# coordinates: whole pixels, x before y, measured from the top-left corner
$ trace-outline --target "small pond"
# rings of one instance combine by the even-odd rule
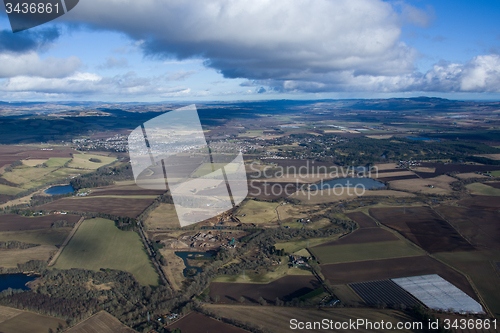
[[[216,254],[213,252],[190,252],[178,251],[173,253],[177,254],[176,255],[183,259],[184,263],[186,267],[183,271],[183,275],[186,277],[195,275],[202,271],[202,267],[190,266],[188,263],[188,259],[205,258],[210,258],[214,256]],[[189,270],[190,271],[195,273],[194,274],[190,274]]]
[[[26,285],[29,282],[33,281],[37,278],[36,276],[32,276],[25,274],[20,273],[18,274],[4,274],[0,275],[0,292],[9,288],[14,289],[30,290],[29,289]]]
[[[74,188],[70,185],[62,185],[58,186],[53,186],[43,192],[50,195],[56,195],[63,194],[72,193],[74,192]]]

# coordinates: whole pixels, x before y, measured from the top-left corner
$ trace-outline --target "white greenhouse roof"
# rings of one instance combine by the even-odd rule
[[[465,313],[484,313],[481,305],[472,298],[456,287],[438,275],[434,274],[392,279],[393,282],[397,284],[415,297],[428,307],[432,309]]]

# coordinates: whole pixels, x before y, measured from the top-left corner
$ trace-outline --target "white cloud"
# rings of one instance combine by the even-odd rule
[[[181,70],[180,71],[169,73],[166,74],[166,80],[169,81],[181,81],[185,80],[197,72],[194,70],[187,71]]]
[[[201,57],[206,59],[206,65],[218,70],[227,77],[234,78],[239,77],[253,79],[306,79],[315,73],[351,70],[372,75],[397,75],[412,71],[416,52],[399,41],[402,21],[399,14],[389,3],[378,0],[197,0],[188,1],[178,0],[161,1],[145,0],[141,1],[123,0],[104,1],[88,0],[79,4],[78,10],[65,15],[63,19],[88,23],[96,28],[123,31],[140,44],[147,55],[182,59]],[[413,10],[420,15],[412,14],[413,20],[423,20],[421,11]]]
[[[106,61],[97,68],[102,69],[122,68],[128,67],[128,60],[122,57],[118,58],[112,57],[114,56],[108,56],[110,57],[106,57]]]
[[[18,55],[10,53],[0,53],[0,78],[9,78],[19,76],[32,76],[46,78],[61,78],[73,74],[82,64],[79,58],[75,56],[72,56],[64,59],[62,58],[49,57],[42,60],[35,51]]]
[[[318,74],[307,80],[260,80],[245,82],[244,86],[252,85],[258,87],[262,85],[266,85],[284,92],[327,92],[331,91],[354,92],[385,92],[389,93],[414,91],[431,92],[477,92],[500,93],[500,55],[482,55],[476,57],[464,64],[442,62],[434,65],[429,71],[424,74],[416,72],[402,75],[390,76],[358,75],[353,71],[345,71],[330,73]]]
[[[119,75],[112,77],[104,77],[91,73],[75,73],[74,75],[64,78],[47,78],[20,76],[8,79],[4,83],[0,85],[0,91],[6,93],[19,93],[26,92],[52,94],[93,95],[138,95],[143,96],[147,95],[158,96],[175,96],[188,95],[191,91],[189,88],[181,86],[162,86],[157,82],[161,81],[157,78],[149,78],[139,77],[133,72],[129,72],[123,75]]]

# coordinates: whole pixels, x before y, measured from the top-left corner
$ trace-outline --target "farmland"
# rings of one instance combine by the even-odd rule
[[[486,304],[495,317],[500,318],[500,300],[497,298],[500,293],[500,276],[492,263],[500,260],[500,251],[475,251],[473,252],[440,253],[435,255],[440,259],[458,269],[469,276],[486,303]]]
[[[148,230],[159,230],[173,228],[179,228],[180,225],[174,204],[161,203],[153,212],[149,214],[145,222]]]
[[[385,225],[399,232],[408,239],[430,253],[449,251],[464,251],[473,250],[473,247],[451,226],[428,207],[401,207],[399,208],[373,208],[369,209],[370,215]]]
[[[167,327],[171,330],[176,329],[180,329],[181,332],[199,332],[204,331],[208,332],[233,333],[247,333],[248,331],[242,329],[222,322],[206,316],[197,312],[192,312],[190,313],[174,323]]]
[[[311,204],[315,205],[318,204],[342,201],[347,200],[354,199],[365,196],[372,197],[393,197],[397,198],[408,197],[414,197],[416,194],[399,191],[389,190],[365,190],[358,196],[352,188],[351,190],[346,190],[338,195],[333,192],[335,191],[323,190],[315,191],[311,192],[305,191],[298,191],[289,197],[294,198],[299,200],[305,204]]]
[[[325,246],[310,248],[310,250],[319,261],[322,264],[330,264],[350,262],[382,259],[418,256],[424,254],[422,251],[413,245],[401,240],[394,241],[390,241],[370,243],[355,244],[335,245]]]
[[[277,203],[265,202],[264,201],[248,200],[243,203],[237,210],[235,214],[240,220],[241,222],[249,224],[257,224],[268,223],[273,221],[277,221],[277,214],[275,209],[278,205]]]
[[[110,157],[98,155],[86,154],[73,154],[73,158],[69,164],[68,167],[77,169],[81,169],[94,170],[100,167],[112,163],[117,159],[114,157]]]
[[[424,179],[418,178],[413,179],[397,180],[390,181],[390,188],[396,190],[406,191],[415,193],[434,194],[438,194],[443,195],[450,194],[452,190],[450,184],[456,181],[456,179],[446,175],[442,175],[434,178],[428,178]]]
[[[244,283],[269,283],[288,275],[293,276],[312,276],[311,270],[297,267],[298,268],[289,267],[286,256],[282,260],[282,264],[275,266],[273,270],[265,273],[261,273],[257,274],[252,271],[246,271],[244,277],[243,274],[237,275],[225,275],[216,277],[212,282]]]
[[[290,254],[295,253],[307,247],[312,247],[338,239],[339,235],[334,235],[334,236],[322,238],[313,238],[305,240],[299,240],[284,242],[280,242],[275,244],[276,249],[284,249],[285,252]]]
[[[456,286],[470,296],[477,300],[477,296],[467,280],[464,276],[448,266],[428,256],[417,256],[419,257],[396,258],[392,259],[372,260],[337,264],[321,265],[322,274],[334,285],[341,284],[355,283],[411,276],[431,274],[437,274]]]
[[[500,238],[500,224],[497,222],[500,221],[500,213],[497,211],[487,210],[471,209],[453,206],[443,206],[436,207],[436,211],[438,212],[448,221],[472,244],[478,248],[500,250],[500,244],[498,241]]]
[[[358,212],[354,212],[345,214],[346,216],[357,223],[360,228],[366,228],[379,227],[376,223],[372,218],[365,214],[361,212],[357,211]]]
[[[96,314],[75,326],[66,331],[68,333],[85,333],[89,332],[110,333],[132,333],[136,332],[123,324],[117,319],[105,311],[101,311]]]
[[[13,214],[8,214],[4,215],[0,215],[0,232],[9,231],[13,231],[30,230],[51,228],[52,224],[57,221],[61,220],[65,220],[71,223],[76,223],[80,217],[75,215],[48,215],[37,217],[27,217],[19,215]]]
[[[144,189],[136,185],[135,185],[134,181],[120,181],[113,185],[103,187],[91,188],[89,196],[147,196],[157,196],[162,194],[166,191],[160,190],[156,190]]]
[[[18,310],[8,307],[0,306],[0,331],[4,333],[46,333],[50,329],[55,331],[60,324],[64,328],[66,325],[66,321],[56,318],[45,316],[31,312]]]
[[[286,302],[306,294],[320,287],[319,283],[313,276],[307,275],[288,275],[267,284],[243,283],[235,283],[213,282],[210,285],[210,297],[214,300],[215,296],[219,296],[221,302],[234,304],[240,302],[240,297],[245,297],[245,303],[258,303],[258,299],[262,297],[269,302],[274,302],[277,297]]]
[[[484,195],[489,196],[500,196],[500,189],[489,186],[486,184],[477,183],[473,183],[466,186],[469,190],[471,190],[472,194]]]
[[[220,305],[205,305],[204,307],[210,311],[223,317],[232,318],[244,322],[249,322],[256,326],[261,326],[269,329],[277,333],[288,333],[291,331],[290,326],[290,319],[295,318],[303,322],[319,322],[325,318],[334,322],[342,322],[364,318],[370,321],[382,321],[395,323],[399,321],[412,321],[412,318],[401,312],[395,310],[342,308],[324,308],[320,309],[302,308],[258,306],[242,306]],[[325,330],[310,329],[306,332],[325,332]],[[360,332],[373,332],[373,330],[366,329],[366,330],[361,329]],[[412,332],[408,330],[402,330],[399,332]]]
[[[379,281],[375,281],[356,283],[348,285],[369,305],[379,305],[384,303],[388,305],[397,306],[404,304],[408,309],[421,303],[396,284],[390,280],[381,280]]]
[[[0,232],[0,241],[17,241],[27,243],[46,245],[52,245],[56,246],[61,245],[69,234],[72,228],[68,227],[62,228],[52,228],[42,229],[28,230],[18,231]]]
[[[3,167],[1,176],[4,180],[0,193],[6,195],[14,195],[24,190],[39,188],[48,184],[55,183],[60,183],[69,178],[90,172],[102,166],[115,162],[118,158],[108,156],[79,153],[66,147],[50,146],[10,146],[10,149],[3,145],[0,149],[0,163],[11,164],[16,161],[21,161],[16,166],[12,165],[9,169]]]
[[[55,267],[59,269],[82,268],[96,271],[102,268],[108,268],[122,270],[132,273],[139,282],[144,285],[158,285],[158,277],[148,257],[138,234],[134,232],[120,230],[116,228],[113,221],[97,218],[84,221],[63,251],[56,262]]]
[[[376,227],[378,228],[364,228],[358,229],[353,232],[346,235],[337,240],[332,241],[318,245],[318,247],[340,245],[369,243],[398,241],[400,239],[392,233],[386,230]]]
[[[472,208],[492,210],[496,210],[500,209],[500,201],[498,197],[496,196],[473,195],[471,198],[464,199],[458,202],[459,205],[468,207]]]
[[[76,198],[65,198],[37,207],[37,209],[42,209],[50,211],[94,212],[134,218],[141,214],[154,200],[154,198],[142,199],[144,198],[108,197],[80,197]]]

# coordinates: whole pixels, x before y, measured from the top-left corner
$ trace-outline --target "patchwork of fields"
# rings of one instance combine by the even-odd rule
[[[216,296],[220,297],[221,302],[228,303],[240,303],[240,297],[244,298],[246,303],[258,303],[259,298],[262,297],[269,302],[275,302],[277,297],[286,302],[306,294],[320,287],[319,282],[313,276],[301,275],[288,275],[270,283],[264,284],[242,283],[234,283],[212,282],[210,285],[210,291],[209,295],[214,300]]]
[[[153,203],[155,197],[144,198],[116,197],[74,197],[70,198],[63,198],[37,207],[37,209],[42,209],[50,211],[58,210],[74,212],[93,212],[135,218],[143,212],[147,207]]]
[[[4,333],[45,333],[51,330],[55,332],[59,325],[66,328],[66,322],[61,319],[45,316],[31,312],[18,310],[8,307],[0,306],[0,331]]]
[[[84,221],[63,251],[56,262],[55,267],[59,269],[82,268],[98,271],[102,268],[118,269],[132,273],[139,283],[146,285],[158,285],[158,276],[150,261],[139,236],[136,232],[127,231],[123,231],[116,228],[113,221],[98,218],[94,218]]]

